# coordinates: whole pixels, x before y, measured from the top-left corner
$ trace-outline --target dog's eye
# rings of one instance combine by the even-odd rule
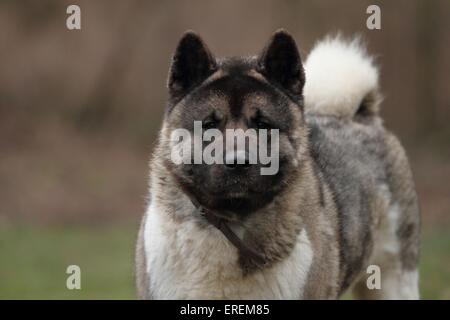
[[[204,130],[212,129],[217,128],[218,123],[216,122],[218,121],[210,120],[206,120],[205,122],[204,120],[202,125]]]
[[[261,120],[257,120],[256,123],[256,127],[259,129],[270,129],[271,126],[270,125],[268,122]]]

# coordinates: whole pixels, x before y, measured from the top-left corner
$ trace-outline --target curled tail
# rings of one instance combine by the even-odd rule
[[[359,38],[351,40],[344,40],[339,35],[335,37],[328,37],[316,44],[307,58],[305,65],[306,81],[304,89],[305,108],[306,112],[324,115],[333,115],[341,118],[352,119],[358,117],[369,117],[378,115],[378,106],[381,100],[381,96],[378,90],[378,70],[373,61],[372,57],[368,55],[365,47]]]

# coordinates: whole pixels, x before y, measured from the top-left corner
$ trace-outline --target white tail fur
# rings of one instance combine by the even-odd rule
[[[351,118],[356,115],[363,106],[365,114],[376,114],[379,101],[378,88],[378,71],[373,62],[373,58],[367,54],[366,49],[358,37],[348,41],[339,36],[333,37],[328,37],[316,44],[307,58],[305,65],[306,81],[304,89],[305,108],[306,112],[338,116],[342,118]]]

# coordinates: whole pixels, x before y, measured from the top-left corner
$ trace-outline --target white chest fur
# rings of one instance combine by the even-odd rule
[[[188,221],[177,223],[169,219],[167,214],[153,202],[147,211],[144,240],[146,256],[146,262],[151,296],[156,299],[297,299],[302,298],[303,290],[313,258],[313,251],[305,229],[303,229],[291,254],[282,261],[277,263],[271,267],[251,274],[244,277],[237,261],[238,257],[237,251],[219,231],[212,226],[207,228],[199,227],[195,221]]]

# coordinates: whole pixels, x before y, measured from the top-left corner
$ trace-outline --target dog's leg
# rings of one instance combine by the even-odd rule
[[[374,252],[370,263],[379,266],[381,279],[381,289],[367,289],[367,274],[356,284],[354,292],[357,297],[365,299],[373,298],[384,299],[418,299],[419,295],[417,270],[419,250],[420,224],[419,207],[410,169],[406,156],[398,140],[393,135],[387,135],[386,144],[387,151],[385,159],[387,185],[380,187],[380,195],[376,210],[380,213],[379,224],[377,228]]]
[[[357,297],[364,298],[395,299],[419,299],[419,280],[417,269],[419,253],[420,223],[419,206],[412,176],[407,157],[399,141],[391,134],[387,134],[385,138],[385,154],[383,160],[386,171],[386,177],[387,185],[381,186],[380,199],[378,204],[379,222],[372,263],[380,267],[381,277],[381,289],[368,290],[366,282],[367,274],[355,287],[355,293]]]
[[[370,264],[378,267],[375,272],[379,272],[379,274],[371,273],[367,274],[364,269],[364,274],[354,287],[354,294],[356,298],[365,299],[419,299],[417,263],[418,261],[418,219],[414,224],[410,218],[410,212],[405,210],[411,207],[401,204],[405,202],[390,202],[382,217],[375,243],[374,252]],[[367,281],[370,276],[369,282],[379,275],[380,287],[370,289]]]
[[[135,257],[135,263],[136,261],[135,270],[135,280],[137,292],[137,299],[150,299],[148,292],[148,279],[146,267],[146,255],[144,245],[144,239],[145,223],[147,215],[145,213],[141,222],[136,246]]]

